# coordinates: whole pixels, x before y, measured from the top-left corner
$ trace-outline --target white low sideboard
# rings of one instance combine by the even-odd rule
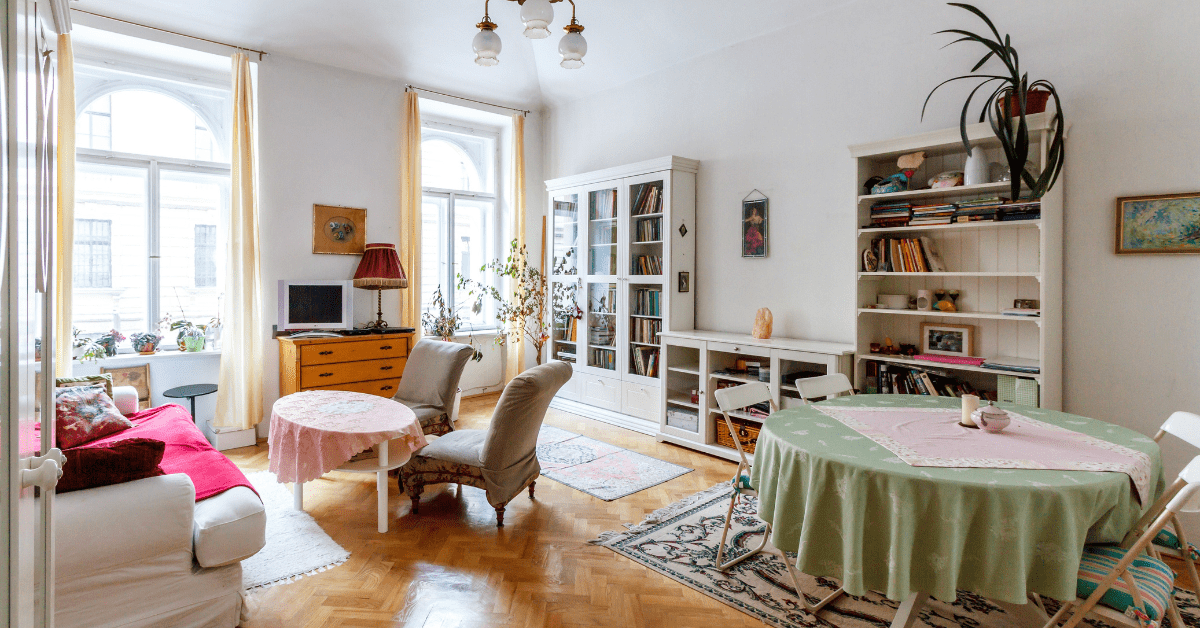
[[[782,409],[802,403],[794,383],[795,377],[808,377],[840,372],[852,378],[854,344],[838,343],[787,338],[758,339],[748,335],[700,330],[662,332],[664,370],[657,439],[729,459],[737,459],[737,450],[718,443],[718,428],[726,430],[713,393],[722,382],[735,385],[751,381],[767,381],[776,402]],[[733,373],[740,359],[771,369],[765,379],[742,373]],[[742,413],[730,413],[740,419],[761,424],[762,419]],[[693,413],[695,417],[694,425],[686,419]],[[697,391],[695,401],[691,394],[693,390]]]

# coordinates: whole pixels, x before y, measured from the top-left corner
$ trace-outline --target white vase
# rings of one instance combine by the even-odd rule
[[[989,163],[982,147],[974,147],[971,151],[966,161],[964,168],[964,186],[977,185],[989,182]]]

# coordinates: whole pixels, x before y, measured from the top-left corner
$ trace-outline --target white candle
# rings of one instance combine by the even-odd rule
[[[972,426],[976,425],[972,416],[973,413],[978,409],[980,398],[975,395],[968,394],[962,396],[962,410],[961,423],[965,425]]]

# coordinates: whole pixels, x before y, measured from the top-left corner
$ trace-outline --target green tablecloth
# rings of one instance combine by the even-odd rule
[[[751,480],[759,495],[759,516],[773,525],[773,543],[781,549],[799,552],[798,569],[806,574],[837,578],[852,595],[875,589],[896,601],[922,590],[944,601],[955,600],[957,588],[971,591],[992,599],[1021,604],[1031,591],[1060,600],[1075,599],[1077,566],[1085,543],[1119,542],[1143,512],[1126,473],[910,467],[885,448],[817,410],[805,407],[782,410],[767,419],[757,441]],[[1000,403],[1022,414],[1142,451],[1150,455],[1155,499],[1165,488],[1159,447],[1149,438],[1123,427],[1059,412]],[[862,395],[821,402],[832,405],[866,406],[961,407],[958,399],[926,396]]]

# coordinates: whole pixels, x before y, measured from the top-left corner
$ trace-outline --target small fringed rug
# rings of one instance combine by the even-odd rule
[[[821,611],[817,619],[803,611],[779,553],[771,547],[722,573],[715,565],[717,550],[732,490],[725,482],[654,512],[638,525],[628,525],[624,532],[608,532],[592,541],[774,627],[791,628],[835,627],[840,628],[882,628],[890,625],[899,604],[873,591],[861,597],[844,595]],[[984,597],[960,590],[956,602],[948,603],[931,598],[920,611],[914,625],[923,628],[982,627],[1004,627],[1016,625],[1013,617]],[[756,515],[757,499],[745,498],[734,511],[730,557],[735,557],[757,545],[766,526]],[[825,578],[816,578],[800,574],[801,589],[812,604],[836,590],[838,582]],[[1188,627],[1200,627],[1200,611],[1195,594],[1179,588],[1174,592],[1182,615]],[[1096,628],[1109,625],[1090,619],[1084,623]],[[1057,605],[1046,599],[1052,612]]]
[[[248,590],[288,583],[306,575],[311,575],[342,564],[351,554],[331,538],[307,512],[295,510],[291,493],[270,471],[260,471],[247,476],[266,506],[266,546],[253,556],[243,561],[243,587]]]
[[[606,501],[612,501],[644,490],[693,471],[689,468],[664,461],[551,426],[543,426],[539,435],[536,454],[544,476],[575,489]]]

